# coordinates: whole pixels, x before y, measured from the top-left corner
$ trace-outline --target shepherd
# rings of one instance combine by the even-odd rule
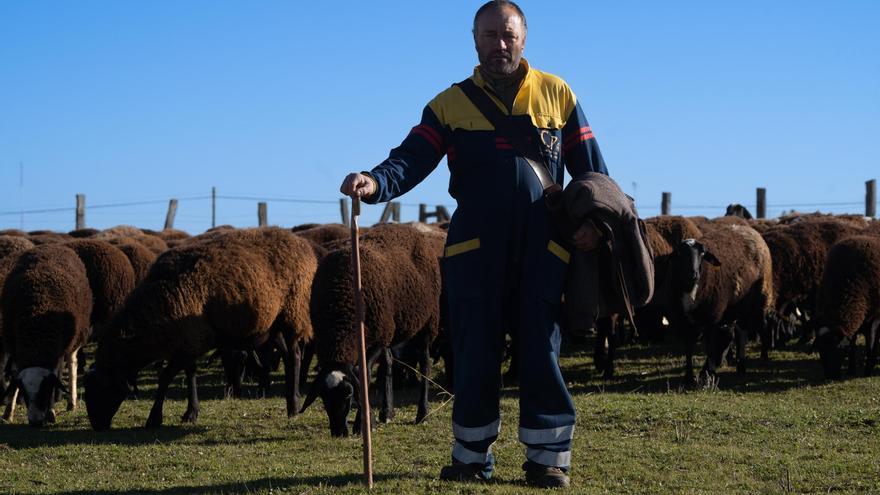
[[[453,344],[454,370],[453,443],[451,463],[440,470],[441,480],[480,481],[491,479],[496,461],[490,449],[501,429],[499,405],[505,330],[510,330],[519,336],[519,439],[525,446],[525,482],[536,487],[568,487],[575,408],[558,365],[560,331],[557,322],[566,271],[573,249],[592,251],[602,235],[591,221],[564,230],[553,218],[565,170],[573,177],[589,172],[608,174],[596,140],[572,89],[559,77],[537,70],[522,57],[527,35],[526,16],[513,1],[493,0],[480,7],[474,17],[472,31],[479,63],[469,78],[438,94],[423,110],[421,121],[385,161],[368,171],[346,175],[340,192],[372,204],[389,201],[408,192],[434,170],[445,154],[451,175],[449,191],[458,204],[450,223],[442,264],[449,307],[449,328]]]

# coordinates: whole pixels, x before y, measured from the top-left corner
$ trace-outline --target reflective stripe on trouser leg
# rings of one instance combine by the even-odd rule
[[[520,367],[520,439],[527,447],[526,458],[535,463],[568,469],[571,459],[571,443],[576,416],[574,405],[559,367],[560,333],[557,320],[567,264],[557,253],[548,250],[548,239],[552,238],[548,215],[538,210],[529,218],[529,232],[519,294],[517,335],[520,339],[519,349]]]

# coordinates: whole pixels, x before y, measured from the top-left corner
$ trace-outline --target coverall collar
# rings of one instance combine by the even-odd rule
[[[501,101],[489,82],[482,75],[479,65],[475,67],[471,78],[476,84],[490,95],[490,96],[506,114],[519,114],[517,102],[522,94],[524,88],[528,86],[530,78],[533,74],[529,64],[525,58],[521,58],[520,65],[525,68],[525,73],[522,78],[520,85],[513,102],[511,111]]]

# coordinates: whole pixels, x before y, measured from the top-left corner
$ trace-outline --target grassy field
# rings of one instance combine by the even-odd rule
[[[721,371],[719,391],[686,391],[681,388],[679,346],[667,345],[656,347],[631,346],[621,350],[617,378],[606,382],[597,377],[587,348],[570,350],[562,361],[579,413],[573,452],[572,493],[732,493],[755,494],[798,493],[880,493],[880,376],[828,383],[821,381],[816,357],[792,351],[773,353],[773,361],[765,365],[753,360],[747,378],[738,378],[730,368]],[[331,439],[320,403],[292,421],[285,418],[283,399],[249,400],[222,400],[222,386],[214,369],[200,377],[201,414],[197,426],[178,423],[185,405],[181,386],[172,387],[172,400],[166,402],[165,426],[158,430],[141,430],[151,404],[152,372],[143,374],[145,390],[141,400],[124,402],[111,431],[97,434],[90,429],[83,406],[75,413],[60,412],[57,424],[39,430],[28,427],[20,409],[13,425],[0,425],[0,493],[177,493],[214,494],[289,493],[296,494],[361,493],[361,437]],[[435,476],[448,460],[452,440],[450,424],[451,405],[437,395],[426,423],[415,427],[415,393],[398,394],[398,418],[374,432],[375,493],[525,493],[520,467],[525,449],[516,440],[517,395],[514,387],[503,390],[502,433],[494,449],[498,459],[497,480],[482,485],[442,483]]]

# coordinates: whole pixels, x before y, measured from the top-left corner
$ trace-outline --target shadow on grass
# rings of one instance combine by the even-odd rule
[[[311,476],[284,478],[278,477],[266,478],[244,482],[234,482],[210,485],[196,486],[181,486],[158,490],[140,489],[120,491],[116,490],[89,490],[56,492],[60,495],[99,495],[122,494],[132,495],[143,494],[195,494],[236,493],[250,493],[259,491],[282,490],[299,486],[308,487],[320,486],[342,487],[361,484],[363,479],[361,474],[346,474],[348,475],[325,476]],[[410,480],[419,476],[410,474],[373,474],[374,483],[398,480]]]
[[[172,442],[190,435],[199,435],[205,432],[207,428],[196,426],[164,426],[158,429],[130,428],[113,429],[102,432],[96,432],[90,429],[80,429],[64,430],[49,428],[40,429],[21,424],[11,424],[0,427],[4,438],[2,442],[13,450],[82,444],[104,444],[137,445]]]

